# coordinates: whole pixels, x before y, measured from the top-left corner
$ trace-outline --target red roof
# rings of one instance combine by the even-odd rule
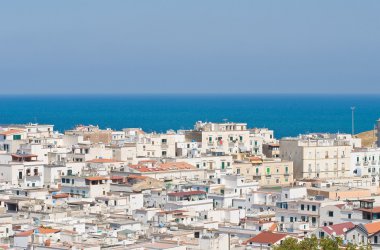
[[[180,192],[168,193],[169,196],[175,196],[179,197],[186,196],[197,195],[202,194],[206,194],[206,192],[202,191],[183,191],[185,192]]]
[[[69,194],[67,193],[58,193],[60,194],[56,194],[52,196],[53,199],[66,198],[70,197],[69,196]]]
[[[42,227],[38,227],[40,228],[36,229],[38,232],[38,234],[51,234],[60,232],[60,230],[56,229]],[[32,235],[34,233],[35,229],[31,229],[33,230],[30,230],[22,232],[15,234],[16,237],[26,237]]]
[[[336,224],[328,226],[321,227],[323,228],[321,229],[330,235],[331,235],[334,233],[337,235],[335,236],[344,235],[346,231],[356,226],[351,222],[346,222],[344,223]]]
[[[91,181],[104,180],[108,180],[109,178],[110,177],[102,176],[95,176],[93,177],[87,177],[84,179]]]
[[[23,130],[11,129],[6,131],[2,131],[1,130],[0,135],[5,135],[18,134],[24,132]]]
[[[251,243],[268,244],[274,244],[285,238],[289,234],[281,233],[275,233],[267,231],[264,231],[262,232],[248,240],[244,243],[246,245]]]
[[[111,163],[118,162],[112,159],[93,159],[86,162],[91,163]]]
[[[375,207],[372,209],[359,208],[358,210],[370,213],[380,213],[380,207]]]
[[[372,234],[376,233],[380,231],[380,221],[375,221],[377,222],[368,223],[364,225],[368,233],[368,234]]]

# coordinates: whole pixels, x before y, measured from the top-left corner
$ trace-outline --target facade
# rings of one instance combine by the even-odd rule
[[[233,166],[233,174],[241,175],[245,177],[259,182],[260,186],[289,186],[293,184],[293,161],[284,161],[273,159],[266,159],[258,163],[252,163],[248,161],[235,161],[232,166]]]
[[[294,178],[298,180],[301,179],[308,179],[319,178],[319,179],[347,177],[352,176],[350,172],[351,160],[350,152],[353,146],[351,140],[341,139],[337,139],[330,135],[313,134],[292,138],[284,138],[280,140],[281,159],[295,162],[294,163]]]
[[[364,177],[365,176],[369,177],[374,178],[377,180],[379,179],[380,167],[380,148],[356,148],[352,151],[351,156],[351,173],[356,176]]]

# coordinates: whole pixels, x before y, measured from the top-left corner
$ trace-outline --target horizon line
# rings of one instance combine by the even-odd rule
[[[289,96],[293,95],[324,96],[330,96],[334,95],[339,96],[376,96],[380,95],[380,93],[367,93],[369,92],[361,93],[337,93],[333,92],[329,93],[319,92],[315,93],[311,92],[305,92],[283,93],[278,92],[272,93],[268,92],[254,93],[255,92],[249,93],[243,93],[239,92],[233,93],[219,93],[213,92],[195,93],[197,92],[191,93],[178,92],[176,93],[172,92],[150,93],[137,92],[133,93],[59,93],[54,92],[50,93],[0,93],[0,96],[4,97],[9,96],[9,97],[14,96],[145,96],[143,95],[150,96],[165,96],[163,95],[172,96],[176,95],[185,96],[203,96],[207,95],[222,96],[243,95],[247,96],[251,95],[261,95],[265,96],[272,95],[280,95]]]

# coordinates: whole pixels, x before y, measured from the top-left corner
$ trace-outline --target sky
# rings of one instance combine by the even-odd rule
[[[110,0],[20,1],[2,1],[0,8],[0,78],[1,94],[74,94],[193,93],[327,93],[331,94],[370,93],[380,94],[380,1],[376,0],[298,0],[264,0],[260,1],[250,0],[185,0],[181,1],[175,0]]]

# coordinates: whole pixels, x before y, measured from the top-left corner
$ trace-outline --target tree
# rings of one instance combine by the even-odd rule
[[[300,249],[305,250],[317,250],[319,249],[318,245],[318,240],[314,234],[312,237],[308,238],[303,238],[305,239],[298,243],[300,244],[299,245]]]
[[[339,249],[339,246],[342,242],[342,240],[338,237],[334,239],[327,237],[326,238],[322,238],[320,241],[320,246],[322,250],[335,250]]]
[[[294,238],[289,238],[291,237],[287,238],[279,245],[274,247],[274,250],[291,250],[289,249],[296,250],[301,250],[301,248],[299,246],[298,240]]]

